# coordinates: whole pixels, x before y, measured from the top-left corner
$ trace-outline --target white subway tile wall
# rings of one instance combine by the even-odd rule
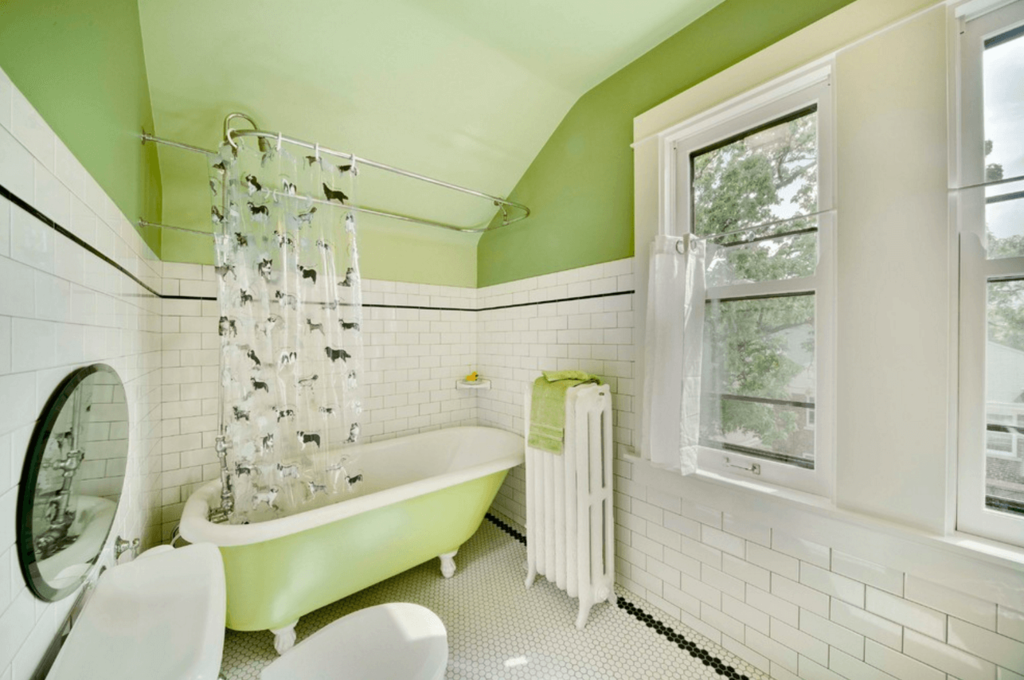
[[[764,526],[764,518],[746,518],[638,484],[632,480],[634,429],[633,397],[640,386],[633,373],[633,294],[479,311],[479,371],[492,381],[492,389],[479,395],[479,423],[524,433],[523,393],[542,369],[580,368],[606,377],[615,390],[616,496],[616,562],[619,584],[776,678],[897,678],[905,680],[964,677],[1002,678],[1024,669],[1024,615],[991,603],[801,537],[795,528]],[[635,290],[630,259],[477,290],[479,309],[562,298]],[[496,510],[525,526],[524,470],[512,470],[493,505]]]
[[[1024,668],[1023,614],[881,564],[794,537],[792,529],[749,532],[740,518],[704,517],[710,524],[698,524],[700,539],[693,539],[694,527],[674,525],[667,536],[670,513],[652,512],[652,495],[665,505],[664,493],[635,484],[630,478],[635,459],[620,458],[616,467],[618,488],[616,514],[617,566],[620,584],[693,627],[775,678],[898,678],[902,680],[958,678],[1009,678]],[[768,531],[772,548],[763,546]],[[679,553],[669,547],[679,541]]]
[[[36,601],[23,580],[15,545],[16,497],[26,453],[37,416],[60,381],[77,367],[99,361],[113,366],[125,384],[130,417],[129,448],[125,485],[111,536],[140,537],[146,547],[160,542],[160,497],[159,493],[161,300],[119,270],[4,198],[0,198],[0,678],[19,680],[30,677],[75,599],[74,595],[52,605]],[[0,184],[157,290],[163,266],[130,224],[0,70]],[[109,543],[100,563],[113,564]]]
[[[475,289],[364,280],[364,367],[363,380],[365,421],[361,428],[361,441],[369,442],[447,427],[477,424],[477,405],[473,391],[456,390],[456,382],[476,368]],[[214,447],[218,424],[217,403],[217,369],[219,361],[218,308],[215,300],[165,299],[163,322],[163,383],[162,528],[164,541],[170,538],[190,494],[199,486],[220,476]],[[190,264],[164,263],[163,295],[216,298],[217,286],[213,267]]]
[[[633,396],[636,388],[633,373],[633,266],[631,258],[483,288],[477,290],[479,370],[491,383],[491,390],[479,393],[479,423],[520,433],[524,432],[523,394],[542,370],[579,369],[601,376],[612,387],[614,438],[617,449],[633,446]],[[525,526],[525,471],[520,467],[512,469],[494,504],[497,511]]]

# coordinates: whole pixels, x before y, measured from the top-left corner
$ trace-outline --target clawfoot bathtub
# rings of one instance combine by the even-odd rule
[[[240,631],[271,630],[275,635],[275,647],[280,654],[294,645],[296,621],[303,615],[439,556],[444,577],[454,576],[456,551],[477,529],[509,469],[524,462],[524,440],[518,435],[487,427],[459,427],[363,445],[344,452],[358,457],[363,479],[355,494],[344,495],[338,503],[274,520],[248,525],[213,524],[207,520],[208,510],[219,502],[220,482],[211,482],[198,489],[189,499],[183,511],[180,534],[190,542],[211,542],[221,548],[227,584],[227,628]]]

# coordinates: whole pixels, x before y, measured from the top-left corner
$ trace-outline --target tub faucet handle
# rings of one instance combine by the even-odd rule
[[[133,558],[138,556],[141,540],[137,538],[130,540],[123,539],[121,536],[117,536],[115,540],[114,549],[114,554],[115,562],[124,553],[130,551]]]

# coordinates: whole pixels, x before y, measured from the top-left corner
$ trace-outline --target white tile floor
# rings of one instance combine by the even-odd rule
[[[584,631],[575,630],[576,605],[565,594],[541,578],[529,591],[524,588],[526,547],[492,521],[485,520],[479,531],[460,550],[457,560],[459,570],[452,580],[442,578],[436,559],[301,618],[297,628],[299,641],[338,618],[359,609],[390,601],[414,602],[432,609],[444,622],[448,630],[450,654],[446,678],[460,680],[502,678],[561,679],[734,678],[746,676],[752,680],[764,680],[765,676],[711,641],[677,623],[635,596],[620,591],[620,606],[605,604],[596,606]],[[258,680],[260,670],[276,658],[270,632],[243,633],[227,631],[222,672],[230,680]]]

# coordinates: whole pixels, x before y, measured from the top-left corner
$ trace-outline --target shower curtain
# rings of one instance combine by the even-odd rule
[[[226,143],[210,161],[219,309],[221,420],[228,447],[227,458],[235,496],[233,523],[257,522],[326,505],[351,492],[362,478],[357,461],[344,453],[344,447],[359,441],[361,410],[359,387],[362,366],[361,297],[355,214],[346,208],[355,190],[356,166],[343,161],[245,136],[236,140],[237,150]]]
[[[696,473],[700,427],[701,374],[707,242],[688,233],[684,237],[657,236],[651,246],[644,356],[644,397],[640,432],[642,448],[655,466],[675,470],[685,475]]]

